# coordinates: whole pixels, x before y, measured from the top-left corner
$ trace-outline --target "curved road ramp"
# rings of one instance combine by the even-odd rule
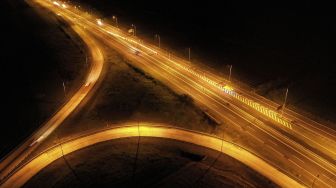
[[[69,117],[76,108],[77,110],[80,103],[88,96],[94,91],[94,87],[98,81],[101,76],[102,71],[104,62],[104,58],[102,48],[91,35],[88,34],[85,30],[75,24],[70,25],[71,29],[75,32],[80,36],[87,47],[87,52],[91,58],[91,64],[90,69],[85,81],[83,83],[73,96],[63,105],[60,108],[45,124],[38,129],[20,145],[3,159],[1,159],[0,164],[0,181],[4,178],[13,170],[19,166],[34,149],[38,147],[41,142],[45,139],[68,117]]]
[[[292,188],[303,187],[303,186],[293,179],[289,177],[260,158],[252,153],[234,144],[213,136],[206,134],[174,127],[170,127],[166,125],[160,125],[154,126],[148,123],[128,123],[130,124],[125,124],[120,127],[102,130],[97,132],[87,133],[81,136],[56,145],[44,151],[23,165],[15,171],[4,181],[2,183],[1,187],[7,188],[11,187],[21,187],[31,178],[54,161],[62,157],[62,156],[92,145],[102,142],[114,139],[140,136],[143,137],[150,137],[167,138],[190,143],[219,151],[234,158],[255,170],[280,186]]]

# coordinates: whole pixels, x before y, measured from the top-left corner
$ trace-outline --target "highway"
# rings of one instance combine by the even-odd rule
[[[220,138],[198,132],[177,128],[171,127],[168,125],[145,123],[126,123],[117,127],[91,133],[87,133],[79,137],[58,144],[42,152],[31,160],[26,163],[13,174],[2,186],[5,188],[13,188],[20,187],[25,184],[28,180],[49,164],[67,154],[98,143],[114,139],[142,136],[143,137],[148,137],[167,138],[190,143],[216,150],[232,157],[252,168],[279,185],[283,187],[302,187],[302,186],[275,168],[253,154],[242,148],[232,143],[224,141]]]
[[[97,23],[97,17],[84,13],[77,9],[75,10],[69,9],[59,9],[63,16],[68,16],[76,19],[78,25],[84,27],[95,35],[108,45],[117,50],[129,59],[136,66],[149,73],[169,86],[178,92],[183,93],[188,93],[198,104],[207,109],[212,114],[223,122],[229,125],[229,131],[239,134],[241,139],[235,141],[236,142],[254,152],[258,153],[267,161],[288,174],[289,176],[294,177],[305,186],[309,187],[313,184],[317,187],[334,187],[336,183],[335,180],[335,149],[336,145],[335,140],[335,131],[301,116],[296,113],[289,110],[285,111],[284,116],[280,116],[276,111],[277,105],[273,102],[249,92],[234,85],[219,77],[207,70],[200,70],[197,66],[177,57],[170,55],[156,47],[126,33],[105,23]],[[142,53],[135,53],[137,51]]]
[[[236,83],[231,82],[219,76],[214,71],[199,67],[181,58],[171,55],[157,47],[108,24],[103,21],[97,21],[98,17],[89,14],[70,5],[62,6],[62,2],[45,0],[33,0],[33,1],[53,11],[72,23],[90,33],[102,42],[121,53],[130,60],[133,65],[140,68],[179,93],[186,93],[192,97],[198,105],[205,109],[224,125],[219,126],[218,134],[224,132],[228,139],[252,152],[290,178],[307,187],[336,187],[336,131],[288,109],[284,112],[283,116],[276,110],[279,105],[254,93],[247,90]],[[53,129],[49,131],[41,131],[50,133]],[[32,140],[40,138],[35,136]]]
[[[71,25],[72,29],[80,36],[87,45],[90,56],[92,60],[92,64],[88,75],[82,86],[78,90],[51,118],[20,145],[12,152],[7,155],[0,163],[0,180],[4,178],[22,162],[33,150],[39,146],[41,142],[45,139],[66,119],[92,90],[98,79],[101,74],[104,61],[104,58],[99,45],[94,41],[93,37],[89,35],[85,32],[79,26]]]
[[[204,71],[197,70],[194,65],[175,57],[168,57],[166,53],[161,51],[153,46],[138,42],[138,40],[108,25],[103,26],[96,23],[95,18],[86,17],[81,15],[77,9],[73,12],[66,10],[70,17],[76,17],[78,24],[81,24],[107,44],[114,48],[127,57],[132,60],[131,62],[165,83],[177,91],[187,93],[191,96],[200,104],[207,107],[215,116],[231,125],[230,130],[235,130],[247,139],[236,141],[253,151],[261,153],[264,158],[290,175],[297,178],[304,185],[309,186],[314,182],[314,186],[329,187],[335,186],[335,176],[335,140],[334,131],[317,124],[306,126],[298,122],[314,123],[310,120],[307,122],[306,118],[298,120],[293,118],[294,116],[301,117],[290,111],[285,116],[280,123],[258,111],[258,107],[253,108],[253,104],[249,105],[242,102],[241,96],[248,98],[246,103],[257,102],[264,106],[262,111],[267,108],[275,114],[274,109],[276,106],[272,102],[268,102],[261,97],[256,97],[249,93],[245,94],[244,91],[233,86],[235,93],[241,93],[239,97],[231,96],[229,91],[224,93],[222,87],[217,84],[224,82],[215,76]],[[135,49],[142,52],[137,55],[133,53]],[[293,120],[297,121],[294,125]]]

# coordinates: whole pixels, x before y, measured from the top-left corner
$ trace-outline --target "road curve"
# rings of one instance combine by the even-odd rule
[[[1,160],[0,165],[0,180],[1,180],[10,174],[32,151],[46,138],[73,112],[83,100],[92,90],[94,86],[101,74],[104,62],[104,58],[102,52],[100,48],[94,39],[82,29],[78,25],[71,25],[71,29],[77,33],[82,39],[88,48],[88,53],[90,54],[92,61],[91,69],[85,81],[75,94],[70,98],[68,102],[61,107],[42,127],[36,131],[19,146],[9,154],[5,158]]]
[[[62,152],[65,155],[89,146],[102,142],[114,139],[139,136],[146,137],[150,137],[167,138],[190,143],[216,150],[228,155],[236,159],[260,173],[282,187],[303,187],[303,186],[264,161],[260,158],[252,153],[232,143],[223,140],[217,137],[202,133],[169,126],[169,125],[145,123],[128,123],[117,127],[96,132],[86,134],[74,139],[56,145],[44,151],[15,171],[1,186],[2,188],[12,187],[10,188],[23,186],[27,181],[44,168],[62,156]]]
[[[97,18],[73,7],[63,8],[56,1],[46,0],[35,0],[33,1],[60,15],[68,18],[71,23],[75,23],[85,28],[89,32],[116,49],[121,49],[118,51],[135,61],[132,63],[138,67],[142,68],[152,74],[156,78],[160,78],[173,88],[177,88],[184,93],[188,93],[198,102],[208,108],[209,112],[216,115],[230,126],[230,131],[236,131],[246,140],[240,139],[238,143],[261,156],[276,167],[271,167],[274,169],[282,169],[288,176],[295,177],[307,186],[335,187],[335,170],[336,132],[332,130],[328,130],[312,123],[312,125],[305,119],[297,118],[290,116],[289,120],[294,120],[288,127],[273,121],[277,116],[271,118],[262,114],[258,110],[269,112],[278,106],[271,102],[234,87],[237,92],[241,94],[238,98],[242,96],[246,103],[241,102],[222,90],[218,85],[224,86],[221,79],[214,75],[204,70],[199,69],[190,63],[172,56],[166,52],[141,41],[137,37],[132,37],[118,29],[110,27],[107,23],[102,25],[97,23]],[[284,181],[285,187],[290,187],[286,180],[280,180]],[[135,55],[133,51],[140,51],[140,54]],[[260,104],[265,107],[260,108]],[[288,115],[288,111],[283,114]],[[330,163],[330,158],[334,159]],[[272,179],[275,182],[279,182]]]

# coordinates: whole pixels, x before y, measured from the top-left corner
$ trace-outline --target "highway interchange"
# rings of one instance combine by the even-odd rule
[[[13,153],[0,163],[1,177],[5,176],[11,171],[47,136],[74,110],[92,88],[99,77],[103,60],[102,53],[86,32],[105,44],[116,50],[131,61],[130,62],[164,83],[179,93],[186,93],[192,97],[198,105],[204,109],[218,121],[228,127],[219,130],[216,134],[221,135],[220,131],[225,131],[224,135],[239,134],[238,139],[230,140],[253,153],[292,179],[307,187],[336,187],[336,132],[329,128],[286,108],[282,117],[276,110],[279,105],[222,78],[213,72],[197,66],[181,58],[174,56],[159,48],[106,23],[98,18],[70,5],[63,6],[62,2],[45,0],[34,0],[34,2],[52,11],[71,23],[74,30],[82,37],[89,47],[95,63],[86,82],[73,98],[40,129]]]

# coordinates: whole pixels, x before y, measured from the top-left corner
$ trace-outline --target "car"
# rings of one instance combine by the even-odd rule
[[[86,87],[90,86],[91,82],[88,82],[85,84],[85,88]]]
[[[32,142],[29,146],[31,147],[35,145],[35,144],[39,142],[43,139],[44,139],[44,136],[43,135],[41,136],[37,139]]]

